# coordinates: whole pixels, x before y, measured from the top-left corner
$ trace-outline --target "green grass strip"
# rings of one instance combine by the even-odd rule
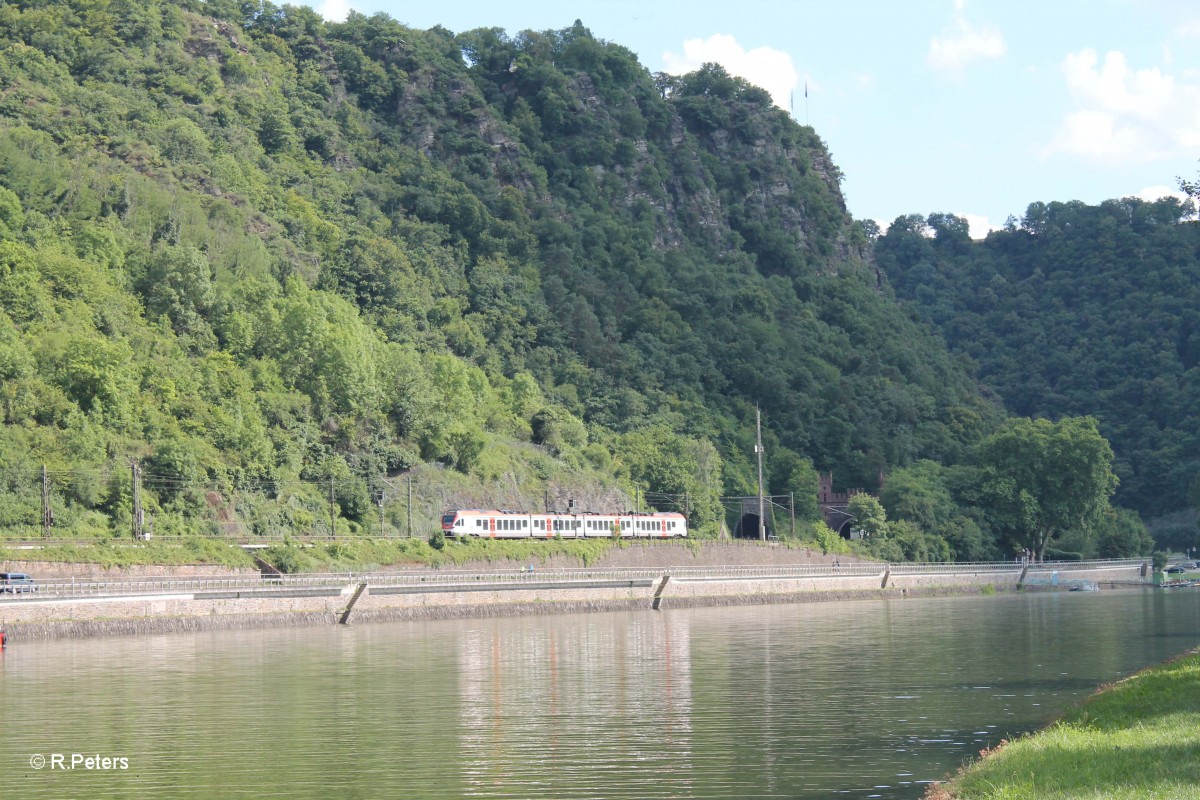
[[[948,784],[932,788],[926,796],[932,800],[981,800],[988,798],[1011,800],[1123,800],[1200,798],[1200,653],[1193,653],[1134,675],[1106,688],[1044,730],[984,752],[984,758],[966,768]]]

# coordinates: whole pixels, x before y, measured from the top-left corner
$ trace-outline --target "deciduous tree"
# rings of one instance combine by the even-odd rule
[[[1056,422],[1044,419],[1017,418],[1009,421],[981,443],[977,452],[985,501],[989,503],[995,519],[1008,533],[1013,544],[1019,548],[1029,547],[1040,561],[1050,543],[1067,531],[1092,531],[1109,507],[1109,499],[1117,486],[1117,478],[1112,470],[1113,453],[1108,443],[1099,433],[1096,419],[1089,417],[1069,417]]]

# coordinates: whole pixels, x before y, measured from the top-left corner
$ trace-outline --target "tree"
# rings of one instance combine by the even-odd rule
[[[1193,181],[1189,181],[1181,177],[1177,177],[1177,181],[1181,191],[1193,198],[1200,200],[1200,179]]]
[[[847,506],[847,512],[854,516],[853,527],[862,531],[865,538],[870,539],[877,539],[886,537],[888,532],[888,525],[887,516],[883,506],[875,497],[864,493],[860,493],[851,498]]]
[[[1135,512],[1124,509],[1112,509],[1106,514],[1099,527],[1098,544],[1099,555],[1103,558],[1120,558],[1150,554],[1154,548],[1154,541],[1142,520]]]
[[[1038,560],[1042,560],[1048,545],[1068,531],[1092,531],[1109,507],[1109,500],[1118,483],[1112,469],[1113,453],[1108,443],[1099,433],[1097,421],[1091,417],[1067,417],[1056,423],[1045,419],[1018,418],[1010,420],[980,444],[976,453],[981,473],[982,497],[997,524],[1008,533],[1011,541],[1018,548],[1030,547]]]

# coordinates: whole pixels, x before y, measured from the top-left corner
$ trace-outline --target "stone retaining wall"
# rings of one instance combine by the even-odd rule
[[[336,623],[349,603],[355,584],[325,589],[271,589],[271,596],[257,596],[248,590],[235,597],[207,597],[189,594],[48,599],[27,598],[0,600],[0,626],[6,629],[11,639],[74,636],[131,634],[211,629]],[[670,579],[661,594],[661,608],[924,596],[931,594],[976,593],[984,589],[1015,590],[1019,573],[974,572],[953,574],[889,575],[885,589],[883,567],[877,574],[788,578],[724,578],[716,580]],[[355,604],[350,621],[428,619],[651,608],[658,583],[635,586],[540,588],[500,588],[477,591],[432,591],[371,594],[369,588]],[[1100,580],[1137,579],[1136,567],[1120,572],[1106,571]],[[1098,579],[1095,572],[1083,571],[1069,573],[1072,578]]]

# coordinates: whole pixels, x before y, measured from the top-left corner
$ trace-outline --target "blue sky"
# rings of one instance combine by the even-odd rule
[[[1156,197],[1177,191],[1176,177],[1197,178],[1200,160],[1200,3],[1177,0],[882,0],[800,1],[614,0],[599,2],[453,0],[444,4],[398,0],[326,0],[313,4],[328,19],[342,19],[350,8],[369,15],[381,11],[415,29],[442,25],[455,32],[497,26],[509,31],[561,29],[580,19],[596,37],[629,47],[650,71],[687,72],[710,60],[770,91],[780,105],[816,129],[845,175],[843,188],[852,215],[887,223],[900,214],[950,212],[969,218],[975,236],[1002,225],[1009,214],[1020,217],[1030,202],[1079,200],[1090,203],[1126,196]]]

